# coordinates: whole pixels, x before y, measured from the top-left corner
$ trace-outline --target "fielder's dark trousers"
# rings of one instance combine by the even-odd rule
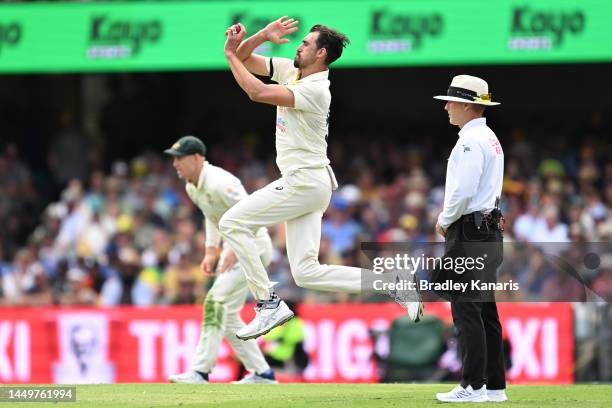
[[[475,389],[479,389],[486,384],[488,389],[493,390],[505,389],[505,373],[502,336],[502,330],[495,301],[494,291],[482,291],[471,287],[471,280],[479,280],[483,282],[496,282],[496,272],[503,258],[502,235],[500,231],[484,227],[476,228],[473,221],[464,216],[449,227],[446,238],[445,256],[454,257],[482,257],[484,268],[480,271],[474,269],[461,274],[451,273],[445,276],[457,282],[470,282],[470,289],[465,292],[452,292],[449,297],[453,320],[458,333],[458,339],[462,355],[463,368],[461,385],[466,388],[469,384]]]

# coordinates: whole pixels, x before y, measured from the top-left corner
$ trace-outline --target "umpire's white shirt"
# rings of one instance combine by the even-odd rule
[[[494,208],[496,197],[500,196],[502,191],[504,164],[504,154],[500,143],[494,132],[487,126],[485,118],[477,118],[465,124],[459,133],[459,139],[454,147],[448,160],[445,189],[444,208],[438,219],[438,223],[446,229],[463,215],[478,211],[488,212]]]
[[[327,156],[328,117],[331,100],[330,85],[328,78],[328,70],[310,75],[303,79],[299,79],[299,69],[294,67],[292,59],[275,58],[267,58],[267,65],[273,81],[286,86],[293,92],[295,100],[294,108],[277,106],[276,137],[277,163],[283,177],[294,170],[302,168],[321,168],[327,166],[330,162]]]
[[[206,246],[211,247],[218,247],[220,242],[220,234],[218,228],[219,221],[225,212],[240,200],[247,196],[247,194],[239,179],[229,172],[219,167],[213,165],[205,161],[198,179],[197,185],[190,183],[186,183],[186,191],[191,200],[196,204],[203,213],[205,217]],[[267,228],[260,228],[257,234],[258,237],[267,235]]]

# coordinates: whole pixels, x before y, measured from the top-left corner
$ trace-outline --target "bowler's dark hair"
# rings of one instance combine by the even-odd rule
[[[325,63],[328,66],[339,58],[342,54],[343,50],[350,42],[347,36],[339,32],[321,24],[317,24],[311,28],[310,32],[318,32],[319,35],[316,41],[317,49],[325,48],[327,52]]]

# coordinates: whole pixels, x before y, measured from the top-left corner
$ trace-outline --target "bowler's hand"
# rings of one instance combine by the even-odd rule
[[[293,18],[289,19],[288,16],[284,16],[270,23],[262,30],[262,32],[267,40],[277,44],[281,44],[288,43],[290,40],[283,37],[292,33],[298,30],[298,21]]]
[[[437,222],[435,228],[437,233],[441,235],[441,236],[445,238],[446,236],[447,231],[438,223]]]
[[[222,263],[220,267],[220,273],[223,273],[229,270],[234,266],[237,261],[237,258],[234,252],[235,251],[229,250],[231,251],[227,252]]]
[[[236,50],[241,43],[246,34],[246,30],[244,26],[240,23],[230,26],[226,31],[226,42],[224,47],[224,51],[226,58],[236,54]]]
[[[202,261],[200,265],[200,267],[206,277],[214,277],[215,273],[214,268],[219,256],[216,254],[210,253],[206,253],[206,254]]]

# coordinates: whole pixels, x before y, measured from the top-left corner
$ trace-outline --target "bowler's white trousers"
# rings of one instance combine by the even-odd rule
[[[248,284],[255,298],[262,300],[269,300],[271,284],[264,265],[259,258],[253,244],[256,231],[261,227],[286,222],[286,248],[292,274],[297,285],[305,288],[329,291],[339,291],[353,293],[361,293],[361,268],[331,265],[321,265],[318,260],[321,234],[321,219],[329,204],[332,192],[337,186],[331,168],[327,166],[322,168],[308,169],[299,169],[291,172],[238,202],[224,214],[219,223],[219,230],[224,239],[234,250],[244,270]]]
[[[199,342],[194,356],[192,360],[192,370],[208,373],[212,370],[217,357],[222,338],[226,337],[239,359],[248,371],[254,373],[262,373],[270,369],[255,339],[245,341],[237,338],[234,333],[246,325],[239,315],[245,301],[248,291],[244,273],[239,261],[231,269],[223,273],[217,272],[215,282],[204,300],[204,314]],[[254,255],[262,264],[267,266],[270,262],[272,253],[272,244],[265,228],[258,230],[257,236],[249,243]],[[229,248],[223,250],[218,265],[222,265]]]

